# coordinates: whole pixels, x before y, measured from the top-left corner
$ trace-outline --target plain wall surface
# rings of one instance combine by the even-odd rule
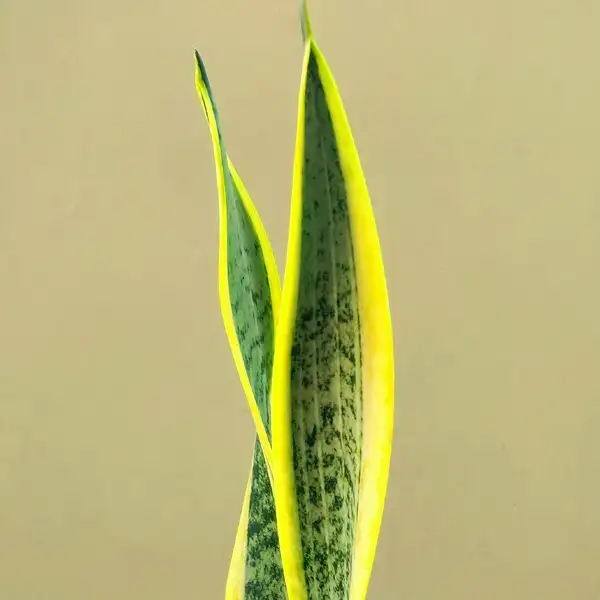
[[[222,598],[255,435],[223,329],[217,297],[217,196],[211,142],[194,86],[194,46],[203,54],[220,111],[228,149],[264,220],[283,273],[302,48],[296,0],[53,1],[3,0],[0,6],[0,599],[7,600],[173,600]],[[598,600],[600,596],[600,68],[600,3],[579,1],[312,1],[315,37],[330,63],[345,103],[372,196],[386,265],[396,345],[397,423],[389,492],[370,593],[373,600]]]

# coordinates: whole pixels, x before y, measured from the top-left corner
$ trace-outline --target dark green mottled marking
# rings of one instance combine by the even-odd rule
[[[263,253],[258,237],[232,177],[227,162],[227,153],[222,135],[218,111],[213,96],[207,72],[200,55],[196,52],[196,61],[206,86],[217,124],[217,128],[222,157],[222,167],[224,175],[227,211],[227,220],[228,284],[234,323],[244,362],[267,433],[270,441],[270,407],[269,402],[270,380],[274,346],[274,322],[269,282]]]
[[[255,231],[227,165],[227,157],[220,129],[218,113],[212,94],[207,74],[200,56],[196,53],[197,63],[207,88],[217,122],[218,133],[222,151],[227,207],[227,220],[228,284],[234,323],[245,365],[267,434],[271,440],[271,421],[269,400],[274,346],[274,320],[269,283],[262,249]],[[245,578],[245,595],[248,600],[287,600],[277,531],[274,498],[261,445],[257,436],[255,442],[248,524]]]
[[[274,325],[270,291],[262,250],[249,218],[231,178],[227,178],[228,260],[228,280],[234,321],[246,368],[268,437],[271,438],[271,420],[269,399],[274,345]],[[245,581],[245,595],[248,600],[287,600],[277,529],[274,498],[262,449],[257,436],[255,443],[252,485],[250,498]]]
[[[301,251],[298,306],[292,350],[292,426],[295,478],[308,597],[312,600],[347,600],[348,596],[357,509],[362,437],[362,398],[360,329],[353,250],[345,185],[331,119],[315,58],[310,55],[305,102],[305,147]]]
[[[276,521],[275,505],[265,461],[259,440],[256,438],[254,454],[253,475],[251,492],[247,544],[246,578],[245,597],[249,600],[280,600],[287,599],[282,566]]]
[[[230,297],[235,327],[247,371],[269,440],[271,438],[269,391],[274,345],[274,323],[270,290],[263,253],[256,233],[233,181],[226,170],[228,249],[228,280]]]

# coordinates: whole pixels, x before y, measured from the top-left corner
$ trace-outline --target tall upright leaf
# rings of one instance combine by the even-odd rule
[[[220,210],[219,285],[221,307],[226,330],[239,375],[251,409],[257,429],[252,465],[247,485],[226,587],[226,600],[285,600],[286,596],[277,532],[275,508],[271,482],[271,423],[270,394],[275,332],[280,296],[280,283],[271,246],[259,216],[225,149],[217,110],[206,71],[200,55],[196,52],[196,86],[212,136]]]
[[[307,9],[303,4],[302,25],[305,47],[299,102],[287,260],[276,337],[272,392],[273,428],[273,468],[277,515],[284,572],[290,600],[365,600],[382,518],[388,478],[393,429],[394,375],[392,331],[384,269],[375,220],[365,180],[344,108],[330,69],[313,36]]]
[[[270,367],[272,363],[275,326],[274,313],[278,307],[280,296],[280,283],[272,248],[259,215],[226,151],[217,108],[215,104],[206,70],[200,55],[196,51],[196,86],[210,131],[213,143],[219,203],[219,294],[224,325],[241,382],[247,397],[261,443],[269,466],[271,462],[270,423]]]

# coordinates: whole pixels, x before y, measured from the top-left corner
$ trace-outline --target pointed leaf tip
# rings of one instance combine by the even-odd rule
[[[203,82],[204,82],[208,89],[210,89],[206,68],[199,52],[195,48],[194,52],[197,66],[200,72],[200,76]]]
[[[213,95],[210,83],[205,65],[198,50],[194,50],[196,62],[196,83],[203,110],[207,119],[209,119],[208,112],[208,103],[217,123],[217,131],[220,136],[219,114]]]
[[[302,36],[305,43],[313,37],[312,28],[308,8],[308,4],[307,0],[301,0],[300,15]]]

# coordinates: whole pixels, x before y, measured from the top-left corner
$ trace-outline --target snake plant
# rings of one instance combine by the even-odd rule
[[[388,479],[393,429],[394,395],[393,341],[384,268],[374,215],[355,143],[333,75],[314,37],[306,4],[301,9],[304,55],[300,84],[287,256],[282,286],[272,248],[258,213],[226,149],[221,122],[203,60],[196,51],[196,87],[212,138],[219,203],[219,295],[226,333],[256,429],[250,470],[226,585],[226,600],[362,600],[366,598],[382,517]]]

